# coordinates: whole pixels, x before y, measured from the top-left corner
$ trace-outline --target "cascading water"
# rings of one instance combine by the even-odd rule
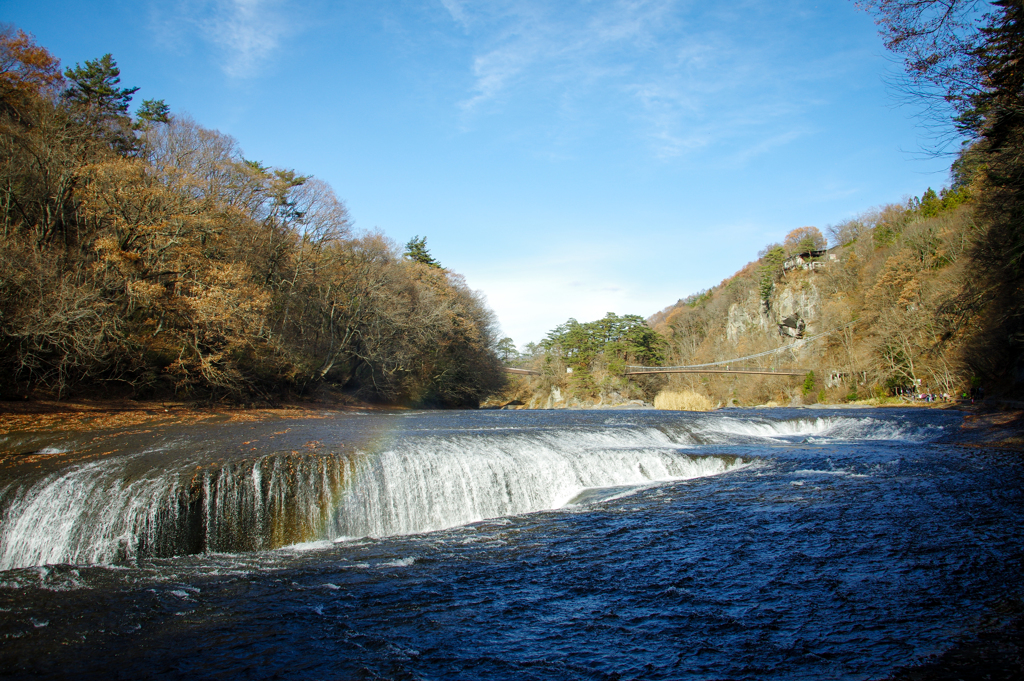
[[[75,466],[71,470],[52,473],[31,484],[12,483],[0,491],[3,512],[0,533],[0,569],[58,563],[124,563],[148,556],[165,556],[205,552],[233,552],[266,549],[316,537],[332,513],[334,501],[349,463],[345,457],[271,455],[253,459],[206,466],[185,465],[173,469],[152,469],[133,479],[122,475],[126,464],[123,457]]]
[[[658,430],[635,433],[596,433],[548,432],[508,435],[483,439],[474,436],[428,437],[362,460],[355,466],[353,485],[341,500],[333,527],[339,536],[384,536],[437,530],[485,519],[562,507],[588,488],[630,486],[715,475],[744,464],[741,458],[729,456],[688,456]]]
[[[632,486],[719,474],[744,463],[734,456],[687,456],[677,440],[689,441],[685,433],[674,439],[657,428],[589,430],[553,430],[528,433],[489,431],[394,438],[370,451],[274,454],[209,463],[177,450],[173,442],[161,451],[144,451],[70,466],[32,481],[17,480],[0,489],[0,569],[59,563],[128,563],[143,558],[197,553],[250,551],[342,537],[385,536],[433,531],[484,519],[561,507],[589,488]]]
[[[189,435],[168,435],[161,444],[55,468],[42,476],[17,478],[0,486],[0,569],[59,563],[130,563],[142,558],[201,553],[255,551],[306,542],[369,536],[380,537],[433,531],[486,519],[561,507],[573,501],[600,499],[594,488],[638,487],[656,482],[716,475],[744,465],[743,457],[694,450],[694,446],[751,444],[794,439],[930,439],[942,432],[931,426],[905,426],[891,421],[841,416],[784,420],[724,416],[650,425],[610,417],[602,427],[432,429],[403,432],[394,426],[355,448],[331,447],[331,429],[319,433],[328,443],[319,449],[225,454],[236,443],[230,433],[202,447]],[[289,430],[272,432],[273,425],[243,436],[266,445]]]

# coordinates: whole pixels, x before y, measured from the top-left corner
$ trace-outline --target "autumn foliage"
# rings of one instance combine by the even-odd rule
[[[33,38],[24,32],[8,25],[0,27],[0,90],[6,103],[16,99],[37,96],[44,91],[63,82],[59,61],[45,49],[35,44]]]
[[[828,252],[810,260],[811,266],[785,269],[772,244],[762,251],[762,257],[709,291],[691,296],[653,316],[648,322],[668,339],[667,362],[676,365],[704,364],[772,352],[750,360],[731,364],[732,368],[799,369],[807,373],[802,379],[784,376],[681,374],[665,379],[666,390],[691,390],[712,397],[718,404],[741,404],[831,402],[926,392],[960,397],[982,384],[1012,390],[978,355],[1000,322],[992,317],[977,285],[988,275],[980,270],[977,250],[988,232],[978,219],[978,204],[956,188],[939,194],[928,189],[922,197],[868,211],[829,230],[835,243]],[[803,316],[805,338],[827,334],[805,342],[782,333],[779,326],[794,310]]]
[[[383,234],[355,232],[344,203],[320,180],[245,159],[235,140],[183,116],[148,115],[133,119],[121,109],[135,89],[108,88],[117,106],[90,97],[116,81],[116,64],[107,56],[61,75],[58,61],[23,32],[7,28],[0,36],[0,315],[0,397],[113,392],[138,396],[178,396],[265,402],[287,394],[314,394],[329,387],[372,400],[421,404],[471,406],[502,382],[493,315],[459,275],[406,258]],[[144,111],[167,111],[161,101],[147,100]]]

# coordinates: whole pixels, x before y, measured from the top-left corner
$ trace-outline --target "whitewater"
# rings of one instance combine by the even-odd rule
[[[643,411],[480,411],[355,413],[249,423],[139,428],[126,433],[13,434],[1,441],[0,506],[0,675],[69,678],[122,676],[292,678],[766,678],[878,678],[947,648],[1006,610],[1003,605],[1021,597],[1021,470],[1016,459],[953,445],[960,414],[925,410],[729,410],[710,414]]]

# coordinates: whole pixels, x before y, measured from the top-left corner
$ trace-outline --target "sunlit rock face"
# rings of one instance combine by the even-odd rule
[[[726,326],[726,336],[728,341],[735,343],[745,334],[755,330],[761,330],[766,329],[769,323],[769,316],[765,313],[758,297],[757,292],[752,290],[746,300],[741,303],[733,303],[729,308]]]
[[[787,318],[797,317],[806,323],[806,333],[816,333],[819,326],[816,322],[820,316],[821,302],[820,291],[811,277],[805,276],[782,280],[776,285],[771,297],[771,303],[767,311],[761,303],[756,291],[752,290],[747,298],[741,302],[733,303],[729,308],[726,324],[726,341],[736,344],[749,334],[773,329]]]
[[[813,280],[805,279],[803,280],[785,284],[779,287],[778,293],[773,305],[773,310],[778,319],[778,324],[784,319],[795,315],[807,322],[807,333],[813,333],[818,330],[815,323],[820,315],[820,296],[819,291]]]

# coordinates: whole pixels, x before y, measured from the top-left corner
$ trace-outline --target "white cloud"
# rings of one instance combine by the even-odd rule
[[[445,8],[466,31],[472,53],[473,88],[459,104],[466,124],[527,106],[542,122],[531,124],[533,130],[544,130],[544,139],[564,139],[559,129],[577,129],[596,121],[594,129],[615,127],[647,142],[654,157],[668,159],[724,143],[740,146],[736,161],[766,152],[781,142],[776,127],[781,123],[794,130],[793,118],[820,104],[805,93],[809,87],[844,68],[832,58],[794,60],[792,51],[797,42],[780,33],[759,34],[759,16],[719,12],[688,0],[607,0],[596,2],[549,3],[544,0],[441,0]]]
[[[573,317],[580,321],[590,321],[604,317],[607,312],[644,314],[655,309],[659,303],[640,296],[633,286],[621,281],[611,281],[605,276],[595,272],[571,271],[539,272],[532,268],[524,275],[489,275],[468,278],[471,284],[486,293],[488,302],[497,315],[504,334],[513,338],[519,346],[539,341],[552,329]]]
[[[512,264],[498,262],[471,264],[460,268],[470,286],[485,293],[488,304],[496,313],[504,335],[511,337],[521,347],[530,342],[539,342],[550,330],[572,318],[585,322],[603,318],[607,313],[648,315],[675,301],[676,285],[687,292],[701,288],[696,283],[672,282],[668,293],[664,288],[665,282],[649,282],[638,276],[633,267],[624,266],[623,261],[644,254],[643,247],[623,244],[594,244],[554,250],[548,254]]]
[[[244,77],[254,75],[257,70],[277,50],[281,39],[291,31],[291,25],[282,9],[282,3],[276,0],[219,0],[216,16],[203,27],[207,35],[227,56],[223,66],[224,72],[233,77]]]
[[[231,78],[245,78],[254,76],[274,57],[283,39],[296,31],[295,11],[289,11],[286,0],[182,0],[168,10],[161,5],[154,5],[154,22],[157,32],[157,39],[167,44],[174,44],[197,35],[217,51],[221,60],[220,67]]]
[[[798,130],[792,130],[774,135],[740,151],[730,156],[728,160],[730,165],[738,166],[742,166],[746,164],[755,157],[760,156],[775,149],[786,145],[802,136],[805,132]]]
[[[455,21],[468,31],[469,25],[469,18],[460,0],[441,0],[441,3]]]
[[[531,60],[531,56],[522,50],[499,49],[474,58],[473,70],[475,78],[475,95],[461,103],[462,109],[467,112],[472,112],[485,103],[496,98],[508,85],[510,81],[523,71]]]
[[[475,94],[462,103],[463,109],[474,109],[487,101],[498,97],[513,85],[515,75],[524,74],[532,84],[555,81],[570,87],[621,72],[621,67],[607,68],[609,49],[631,45],[638,47],[651,42],[648,32],[671,2],[621,2],[589,5],[585,12],[561,11],[560,6],[533,0],[514,0],[476,3],[471,9],[455,0],[443,0],[443,4],[457,21],[468,30],[472,28],[477,53],[472,66],[475,78]]]

